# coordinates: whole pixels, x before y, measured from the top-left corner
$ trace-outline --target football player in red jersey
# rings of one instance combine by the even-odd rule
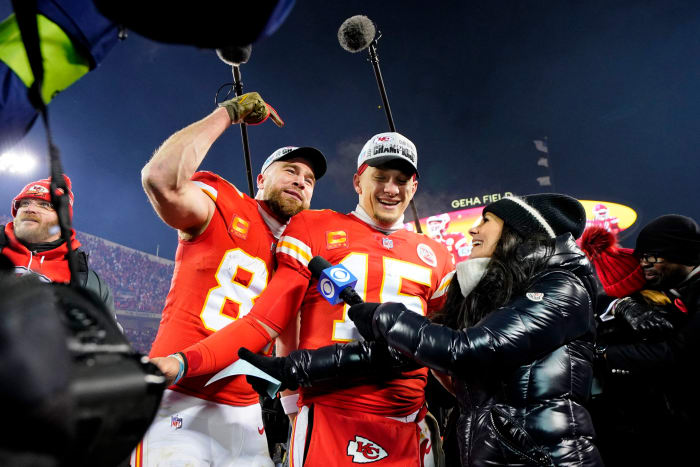
[[[308,268],[310,258],[319,255],[334,264],[342,263],[359,279],[355,289],[367,301],[399,301],[418,314],[427,315],[441,306],[446,288],[453,274],[453,263],[449,252],[436,241],[403,229],[404,212],[417,189],[417,154],[414,144],[398,133],[382,133],[371,138],[360,153],[353,183],[359,198],[358,207],[349,215],[327,210],[302,212],[291,220],[277,246],[278,269],[266,291],[257,301],[249,314],[206,339],[182,350],[179,364],[173,356],[160,363],[165,373],[171,377],[181,371],[190,376],[212,373],[236,361],[241,346],[258,352],[290,324],[295,325],[300,310],[298,344],[287,345],[292,348],[313,349],[331,344],[354,342],[359,336],[353,323],[348,318],[346,305],[332,305],[321,296]],[[382,381],[368,379],[352,387],[302,388],[298,404],[302,408],[295,420],[290,449],[290,466],[341,466],[381,459],[384,466],[419,466],[424,462],[420,453],[430,452],[430,447],[421,445],[421,437],[426,437],[427,430],[422,420],[427,370],[420,369],[401,373]]]
[[[455,262],[459,262],[468,258],[469,254],[469,243],[465,236],[462,232],[449,232],[448,230],[451,219],[449,213],[443,213],[439,215],[432,216],[427,219],[428,233],[431,238],[445,245],[453,256]]]
[[[594,219],[586,221],[586,227],[599,227],[616,235],[620,232],[619,222],[618,218],[614,216],[610,216],[608,208],[605,204],[600,203],[595,205],[593,211],[594,215]]]
[[[289,147],[278,149],[265,161],[257,178],[257,195],[253,199],[216,174],[196,171],[212,144],[234,122],[260,123],[270,115],[279,127],[284,123],[257,93],[249,93],[226,102],[205,118],[179,131],[166,140],[142,170],[143,186],[156,212],[169,225],[178,230],[179,242],[174,273],[158,332],[149,354],[155,363],[182,348],[200,341],[249,312],[255,300],[267,286],[274,264],[274,247],[291,216],[309,207],[315,183],[326,171],[325,157],[317,149]],[[180,377],[165,393],[159,412],[149,431],[132,456],[132,466],[155,466],[177,460],[178,465],[209,466],[272,466],[262,422],[258,396],[241,376],[205,386],[211,375],[201,373],[197,376]]]

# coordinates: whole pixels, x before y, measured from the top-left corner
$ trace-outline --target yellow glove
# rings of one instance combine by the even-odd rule
[[[264,122],[268,117],[272,117],[273,122],[279,127],[283,127],[284,123],[273,107],[263,101],[261,96],[256,92],[249,92],[218,104],[220,107],[224,107],[228,113],[232,123],[237,124],[243,122],[252,125],[256,125]]]
[[[644,298],[647,303],[659,305],[666,305],[672,303],[668,296],[666,296],[663,292],[647,289],[645,289],[639,292]]]

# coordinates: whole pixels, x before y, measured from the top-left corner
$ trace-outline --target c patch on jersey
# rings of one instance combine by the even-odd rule
[[[233,220],[229,229],[230,233],[242,239],[246,239],[249,231],[250,226],[250,222],[236,215]]]
[[[418,256],[421,260],[427,264],[432,267],[437,267],[437,259],[436,255],[430,246],[423,243],[420,243],[417,247],[417,252]]]
[[[353,457],[352,462],[362,464],[376,462],[388,456],[387,451],[374,442],[356,434],[354,440],[350,440],[347,447],[347,455]]]
[[[348,246],[348,241],[347,232],[340,230],[342,231],[326,231],[326,248],[329,250]]]

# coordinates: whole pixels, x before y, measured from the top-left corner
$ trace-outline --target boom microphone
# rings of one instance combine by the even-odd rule
[[[216,49],[217,56],[224,62],[232,66],[237,66],[245,63],[249,60],[252,50],[252,44],[242,46],[236,45]]]
[[[361,15],[356,15],[344,21],[341,25],[338,31],[338,39],[342,48],[351,53],[357,53],[367,48],[371,44],[375,37],[376,33],[376,29],[374,24],[368,17]]]
[[[350,271],[341,264],[334,266],[324,258],[320,256],[315,256],[309,263],[308,267],[314,277],[318,279],[318,289],[321,295],[332,304],[338,304],[344,302],[350,306],[363,303],[362,299],[357,292],[353,288],[357,281]]]
[[[377,47],[378,41],[382,35],[379,31],[379,36],[375,38],[377,30],[374,24],[368,17],[361,15],[357,15],[345,20],[341,25],[338,31],[338,37],[341,47],[350,52],[355,53],[367,49],[374,70],[375,76],[389,126],[390,132],[397,132],[391,111],[379,64],[379,59],[377,51]],[[420,224],[418,212],[413,199],[411,199],[409,204],[413,213],[415,229],[418,234],[422,233],[422,228]]]

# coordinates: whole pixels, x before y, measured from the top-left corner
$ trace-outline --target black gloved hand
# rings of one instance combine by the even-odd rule
[[[418,363],[414,360],[402,354],[397,350],[388,346],[386,342],[382,341],[368,342],[368,346],[372,354],[372,358],[373,366],[380,371],[393,371],[403,372],[410,371],[422,368],[422,365]]]
[[[615,304],[614,313],[615,318],[624,321],[631,329],[634,332],[644,336],[656,335],[666,333],[673,330],[673,324],[664,316],[662,312],[650,307],[643,303],[639,303],[630,297],[626,297]]]
[[[298,387],[297,379],[292,369],[292,366],[286,357],[268,357],[256,354],[245,348],[240,348],[238,354],[239,358],[247,361],[253,365],[281,382],[280,391],[287,389],[296,390]],[[268,381],[258,378],[254,376],[246,375],[247,382],[252,386],[255,391],[264,396],[270,396],[267,392]]]
[[[360,334],[365,340],[370,341],[376,340],[372,324],[375,311],[380,304],[381,303],[363,303],[351,306],[347,314],[354,323]]]

